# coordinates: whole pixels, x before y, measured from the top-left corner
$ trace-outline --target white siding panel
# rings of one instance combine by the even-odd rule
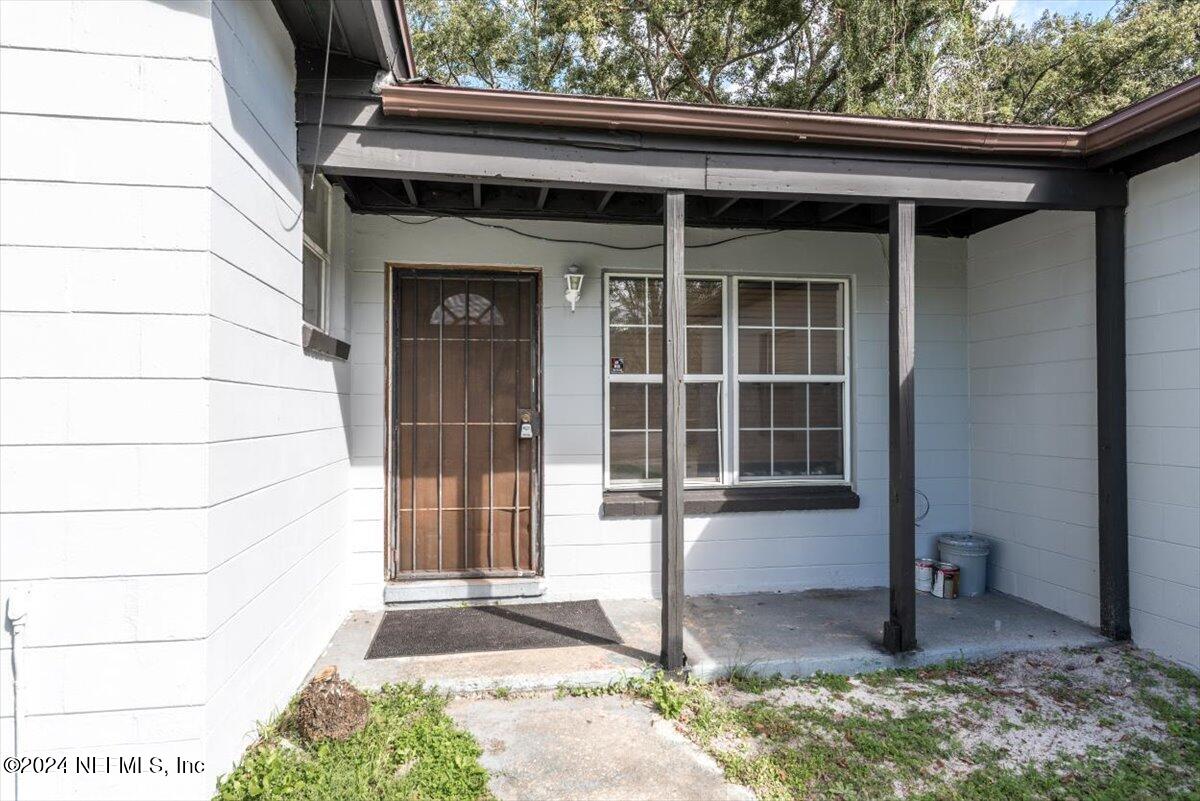
[[[971,528],[992,539],[991,586],[1093,623],[1098,623],[1095,427],[1094,235],[1090,213],[1039,212],[977,234],[968,240],[968,275],[971,453]]]
[[[1200,668],[1200,310],[1200,170],[1200,155],[1133,177],[1126,221],[1127,249],[1127,349],[1130,355],[1128,386],[1131,622],[1135,643],[1195,668]]]

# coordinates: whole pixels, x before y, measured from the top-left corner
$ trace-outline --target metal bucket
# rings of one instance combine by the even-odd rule
[[[932,591],[934,576],[935,561],[931,559],[923,558],[915,560],[915,589],[919,592],[928,593]]]
[[[935,563],[932,591],[934,597],[946,599],[953,599],[958,596],[959,574],[959,567],[953,564],[944,562]]]

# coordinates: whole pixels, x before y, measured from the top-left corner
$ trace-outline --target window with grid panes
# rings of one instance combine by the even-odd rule
[[[735,282],[736,302],[737,473],[741,481],[844,479],[848,474],[846,462],[847,364],[846,284],[842,281],[800,280],[739,280]]]
[[[746,484],[760,482],[839,482],[848,478],[848,445],[847,282],[834,279],[726,279],[715,277],[689,277],[686,282],[686,390],[687,482],[693,484]],[[652,486],[661,480],[662,383],[662,286],[660,277],[613,274],[605,278],[606,383],[606,482],[612,488]]]
[[[607,320],[606,371],[608,480],[611,486],[633,486],[651,484],[661,479],[662,385],[662,279],[642,276],[607,276],[605,289]],[[686,481],[715,484],[723,479],[724,430],[722,392],[725,380],[724,312],[725,306],[725,280],[689,277],[686,281]]]

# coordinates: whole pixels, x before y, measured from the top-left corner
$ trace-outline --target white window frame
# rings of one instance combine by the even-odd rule
[[[309,231],[303,230],[303,247],[310,252],[320,261],[318,300],[318,323],[314,324],[304,319],[304,309],[305,303],[303,273],[301,285],[301,315],[303,324],[328,334],[330,323],[330,293],[331,253],[322,248],[310,235]],[[332,184],[323,176],[319,174],[315,178],[316,182],[323,185],[326,208],[324,216],[326,229],[324,238],[331,251],[334,245],[333,231],[334,202]],[[308,181],[314,180],[311,174],[302,174],[306,193]],[[303,199],[302,201],[301,221],[303,229]]]
[[[842,409],[843,471],[841,476],[798,477],[794,476],[766,476],[744,477],[740,476],[740,390],[731,409],[731,425],[733,465],[735,475],[733,483],[737,485],[850,485],[852,472],[851,453],[852,366],[851,337],[851,283],[849,277],[809,276],[739,275],[734,277],[731,301],[732,362],[730,368],[732,383],[843,383]],[[744,376],[739,373],[737,338],[740,330],[738,316],[738,295],[741,282],[758,283],[832,283],[842,285],[843,375],[782,374],[748,374]],[[772,290],[772,326],[747,326],[774,330],[774,294]],[[810,327],[793,327],[783,326],[784,330],[814,330]],[[808,301],[808,318],[811,324],[811,295]],[[836,327],[817,327],[816,330],[836,330]],[[809,339],[809,354],[811,367],[811,339]]]
[[[662,273],[629,271],[604,271],[602,275],[602,360],[603,468],[604,487],[614,489],[643,489],[661,486],[661,480],[613,482],[611,477],[610,416],[610,386],[614,383],[645,384],[662,384],[662,377],[651,373],[612,375],[610,368],[610,332],[609,283],[612,278],[662,279]],[[728,447],[729,369],[729,285],[728,276],[716,274],[687,274],[684,280],[707,280],[720,282],[722,294],[721,353],[722,373],[685,375],[685,383],[717,384],[718,423],[717,428],[718,476],[714,478],[685,478],[685,486],[710,487],[726,486],[729,481]],[[715,328],[717,326],[692,326]]]
[[[685,487],[853,485],[853,419],[852,284],[850,276],[717,273],[685,274],[685,279],[719,280],[722,285],[722,374],[686,375],[686,383],[718,383],[718,457],[720,464],[720,479],[685,479]],[[741,282],[810,283],[833,283],[842,286],[843,375],[739,375],[738,354],[738,289]],[[742,383],[843,383],[842,407],[843,475],[837,476],[798,477],[794,476],[741,477],[740,472],[740,393],[734,388]],[[602,273],[602,398],[603,480],[605,489],[615,490],[656,488],[661,486],[660,480],[612,482],[611,453],[610,386],[614,383],[661,384],[661,378],[655,381],[650,374],[612,375],[610,371],[610,331],[609,278],[661,279],[661,272],[614,270]]]

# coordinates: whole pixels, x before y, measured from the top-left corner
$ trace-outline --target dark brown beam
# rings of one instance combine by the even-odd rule
[[[839,204],[835,204],[824,210],[819,214],[818,218],[821,223],[828,223],[845,214],[861,204],[856,203],[843,203]]]
[[[677,671],[684,667],[683,636],[684,572],[684,503],[683,488],[686,462],[685,441],[685,358],[684,343],[686,322],[684,269],[685,249],[685,196],[682,191],[671,190],[664,193],[663,340],[663,400],[662,465],[663,480],[661,526],[662,550],[662,587],[661,661],[666,670]]]
[[[915,265],[915,204],[910,201],[893,201],[890,205],[889,232],[889,512],[889,568],[890,616],[884,627],[883,646],[892,653],[909,651],[916,647],[915,582],[915,481],[914,418],[915,310],[914,271]]]
[[[330,87],[319,153],[315,152],[321,97],[318,84],[312,92],[297,91],[299,161],[316,164],[324,173],[433,180],[459,179],[503,183],[656,193],[669,189],[785,200],[800,196],[813,201],[883,203],[898,196],[936,205],[990,207],[1086,209],[1125,204],[1127,197],[1123,176],[1082,170],[1067,162],[1032,162],[1028,159],[984,160],[941,154],[848,152],[826,147],[798,152],[768,143],[718,143],[682,137],[640,136],[627,148],[611,148],[614,132],[574,131],[568,133],[522,128],[516,137],[510,128],[469,126],[461,121],[417,120],[383,116],[377,96],[339,95]]]
[[[1129,604],[1126,410],[1125,295],[1125,208],[1105,207],[1095,211],[1096,281],[1097,416],[1099,573],[1101,632],[1114,640],[1128,640],[1131,636]]]
[[[406,179],[401,180],[410,204],[415,207],[419,205],[413,181]]]
[[[482,209],[482,184],[478,182],[472,183],[472,199],[474,208],[478,209]]]
[[[710,214],[710,218],[715,218],[721,215],[740,200],[742,198],[736,197],[724,198],[719,202],[714,211]]]
[[[785,213],[800,203],[802,199],[794,199],[782,201],[767,201],[769,208],[766,212],[765,217],[766,220],[771,220]]]
[[[600,200],[597,205],[596,210],[598,212],[603,212],[616,192],[613,190],[609,190],[604,192]]]
[[[541,210],[544,209],[550,188],[547,185],[540,188],[536,205],[537,209]]]

